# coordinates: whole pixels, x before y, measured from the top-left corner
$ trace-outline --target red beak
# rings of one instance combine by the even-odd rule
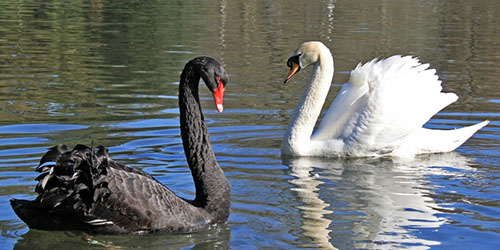
[[[219,77],[217,77],[218,87],[213,92],[213,96],[216,107],[219,113],[223,111],[223,104],[224,86]]]

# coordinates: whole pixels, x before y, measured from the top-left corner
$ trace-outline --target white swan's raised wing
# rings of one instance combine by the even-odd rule
[[[345,131],[349,131],[353,129],[345,127],[349,121],[357,119],[361,110],[363,110],[366,106],[368,88],[368,84],[364,84],[359,86],[351,84],[348,82],[342,86],[340,91],[321,121],[318,128],[312,136],[311,140],[321,141],[341,138]]]
[[[351,73],[350,81],[343,86],[342,90],[328,111],[320,125],[313,139],[320,140],[343,139],[346,151],[371,151],[390,150],[407,136],[421,128],[433,115],[456,100],[457,96],[452,93],[441,93],[441,82],[433,69],[428,69],[429,65],[419,63],[418,59],[410,57],[393,56],[379,61],[375,59],[363,65],[358,65]]]

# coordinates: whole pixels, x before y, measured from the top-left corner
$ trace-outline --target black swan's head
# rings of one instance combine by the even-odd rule
[[[223,104],[222,106],[224,91],[225,87],[228,82],[228,76],[223,67],[218,61],[210,57],[198,57],[193,60],[197,66],[200,76],[203,80],[208,88],[212,92],[215,104],[218,112],[223,112]]]

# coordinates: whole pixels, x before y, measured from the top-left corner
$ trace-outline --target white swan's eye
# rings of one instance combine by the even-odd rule
[[[301,53],[299,54],[298,54],[289,58],[287,62],[287,66],[291,68],[292,68],[293,64],[291,63],[294,63],[298,65],[300,65],[299,62],[299,57],[303,54]]]

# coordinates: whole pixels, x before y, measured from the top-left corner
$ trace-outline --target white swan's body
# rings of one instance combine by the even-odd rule
[[[351,73],[349,82],[345,83],[313,135],[313,130],[330,87],[334,70],[333,59],[327,47],[320,42],[306,42],[300,46],[287,63],[292,68],[286,80],[290,79],[297,71],[310,65],[314,65],[310,79],[295,109],[281,145],[282,154],[300,156],[378,156],[383,155],[400,156],[453,151],[489,121],[484,121],[475,125],[454,130],[433,130],[422,127],[437,112],[457,100],[457,94],[441,92],[441,84],[434,69],[428,69],[429,65],[419,63],[418,59],[407,56],[395,56],[379,61],[375,59],[363,65],[359,64]]]

